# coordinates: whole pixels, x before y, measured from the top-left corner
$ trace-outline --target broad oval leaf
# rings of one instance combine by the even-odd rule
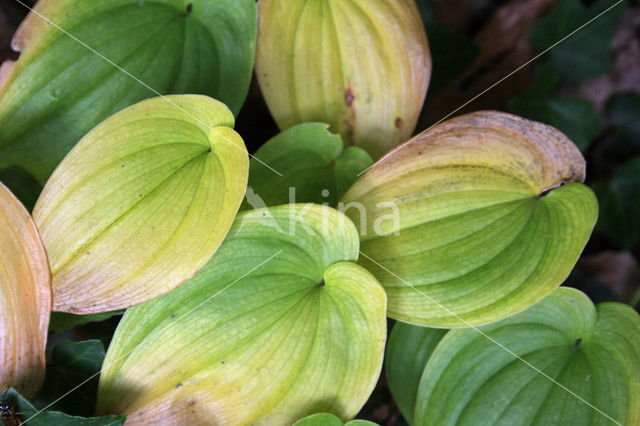
[[[412,134],[425,97],[431,71],[431,59],[425,30],[414,0],[379,0],[373,1],[351,0],[259,0],[259,32],[256,51],[256,75],[269,109],[279,127],[284,130],[295,124],[307,122],[328,122],[333,131],[342,134],[347,146],[355,145],[364,149],[374,158],[378,158]]]
[[[332,414],[328,413],[318,413],[306,417],[296,422],[293,426],[363,426],[377,426],[377,424],[369,421],[363,420],[354,420],[344,423],[337,417]]]
[[[317,205],[289,205],[241,213],[223,244],[207,265],[189,282],[165,296],[128,310],[119,325],[106,357],[99,387],[98,413],[126,413],[130,424],[290,424],[307,415],[321,411],[329,412],[344,420],[354,417],[373,389],[380,373],[386,334],[386,296],[382,288],[371,274],[354,263],[358,255],[358,235],[351,222],[335,209]]]
[[[73,145],[94,126],[112,114],[141,100],[161,94],[194,93],[211,96],[224,102],[235,114],[239,111],[248,89],[252,71],[257,23],[257,8],[254,0],[158,0],[150,1],[128,0],[40,0],[19,28],[12,42],[13,49],[21,52],[20,60],[3,64],[0,74],[0,169],[13,165],[19,166],[43,182]]]
[[[36,227],[28,213],[22,205],[4,185],[0,182],[0,381],[0,390],[11,386],[30,396],[34,396],[43,383],[45,368],[45,349],[51,305],[51,280],[46,254]]]
[[[346,214],[359,226],[361,234],[361,264],[375,275],[387,291],[390,317],[406,322],[437,327],[458,327],[488,323],[522,311],[547,295],[567,277],[586,243],[597,219],[597,202],[591,190],[577,181],[584,180],[585,162],[577,147],[555,128],[507,114],[496,112],[477,112],[447,121],[414,138],[377,162],[343,197]]]
[[[362,149],[355,147],[349,147],[343,150],[343,143],[341,137],[329,132],[327,123],[307,123],[294,126],[284,131],[270,140],[259,149],[251,160],[249,174],[249,187],[244,207],[262,208],[289,203],[304,203],[309,202],[336,207],[339,200],[356,180],[359,174],[373,163],[369,155]]]
[[[631,307],[619,303],[607,302],[594,306],[585,294],[563,286],[529,309],[502,321],[474,329],[451,330],[440,341],[420,373],[415,408],[412,425],[528,425],[533,424],[556,425],[609,425],[613,423],[631,425],[640,423],[640,346],[640,317]],[[415,344],[401,338],[390,341],[390,351],[398,352]],[[423,328],[422,341],[433,340],[439,330]],[[402,325],[404,329],[416,326]]]
[[[49,179],[35,207],[33,216],[41,233],[52,270],[53,310],[74,313],[92,313],[117,310],[141,303],[168,292],[188,279],[209,260],[229,230],[244,195],[248,171],[248,157],[243,141],[232,129],[234,117],[222,103],[207,97],[196,95],[173,95],[168,97],[147,99],[118,113],[101,123],[82,139],[66,157]]]

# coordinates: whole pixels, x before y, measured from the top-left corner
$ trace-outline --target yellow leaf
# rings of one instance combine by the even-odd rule
[[[51,305],[51,291],[50,274],[45,252],[35,225],[25,208],[1,182],[0,184],[0,389],[14,387],[27,397],[33,397],[41,386],[44,379],[45,361],[45,349]]]
[[[84,137],[65,158],[48,181],[34,209],[34,216],[48,254],[52,272],[53,310],[75,313],[91,313],[117,310],[141,303],[168,292],[188,279],[210,259],[229,229],[245,193],[249,160],[243,141],[233,130],[234,117],[225,105],[208,97],[196,95],[176,95],[142,101],[108,118]]]
[[[414,0],[260,0],[259,5],[259,30],[256,51],[256,74],[269,109],[282,130],[303,122],[325,122],[331,124],[331,130],[342,135],[347,146],[355,145],[365,149],[375,160],[410,136],[414,129],[426,92],[431,72],[431,58],[424,27]]]

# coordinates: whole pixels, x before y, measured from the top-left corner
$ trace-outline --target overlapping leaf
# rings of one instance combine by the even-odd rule
[[[375,275],[387,291],[390,317],[407,322],[440,327],[456,327],[482,324],[495,321],[523,310],[546,296],[566,278],[580,254],[591,232],[597,218],[597,202],[590,189],[578,182],[584,179],[585,162],[576,146],[558,131],[548,126],[507,114],[495,112],[478,112],[447,121],[418,136],[381,159],[343,197],[347,214],[360,229],[362,257],[359,262]]]
[[[107,354],[99,388],[98,409],[100,413],[126,413],[130,424],[152,424],[163,421],[172,424],[291,424],[302,417],[319,411],[331,413],[344,420],[352,418],[366,401],[376,382],[381,368],[386,333],[385,292],[372,275],[354,263],[358,255],[358,235],[351,222],[338,211],[318,205],[289,205],[241,213],[217,254],[193,279],[165,296],[128,310],[120,324]]]
[[[640,358],[640,317],[630,306],[607,301],[594,307],[586,295],[574,289],[560,288],[526,311],[478,330],[469,329],[449,331],[436,347],[420,374],[412,425],[523,425],[536,424],[555,425],[578,424],[606,425],[615,424],[638,424],[640,420],[640,373],[637,368]],[[399,325],[388,351],[399,352],[414,345],[406,336],[421,335],[422,344],[431,345],[430,341],[437,341],[439,331],[425,328],[418,332],[406,332],[410,325]]]
[[[63,157],[84,134],[110,115],[132,104],[160,93],[196,93],[211,96],[227,104],[234,113],[238,113],[248,89],[253,63],[257,18],[255,0],[160,0],[150,1],[128,0],[41,0],[19,28],[13,40],[13,48],[22,53],[18,61],[5,63],[0,74],[0,169],[16,164],[43,183]]]
[[[279,127],[284,130],[296,124],[308,122],[327,122],[333,131],[342,135],[347,146],[355,145],[365,149],[373,158],[377,158],[412,135],[427,90],[431,69],[431,59],[425,31],[414,0],[382,0],[374,1],[340,0],[309,1],[301,0],[260,0],[259,5],[259,33],[256,52],[256,74],[269,109]]]
[[[418,387],[425,366],[442,337],[446,334],[448,330],[414,326],[398,322],[394,326],[389,338],[385,359],[385,370],[389,388],[400,411],[409,424],[413,424],[413,413],[415,406]]]
[[[360,173],[373,164],[370,157],[362,148],[350,147],[344,150],[341,137],[328,132],[328,125],[320,123],[308,123],[294,126],[273,138],[260,148],[250,162],[249,185],[245,207],[259,208],[279,205],[292,202],[299,203],[309,202],[337,207],[338,201],[355,181]]]
[[[27,395],[33,396],[42,384],[45,370],[45,349],[51,305],[51,279],[45,251],[34,223],[26,210],[6,187],[0,182],[0,388],[14,387]]]
[[[223,104],[208,97],[195,95],[173,95],[166,98],[154,98],[143,101],[114,115],[95,128],[78,143],[56,170],[45,187],[34,209],[34,218],[42,235],[51,266],[54,310],[75,313],[91,313],[118,310],[153,298],[171,290],[192,276],[213,254],[228,231],[244,195],[248,171],[248,157],[242,140],[232,129],[234,117]]]

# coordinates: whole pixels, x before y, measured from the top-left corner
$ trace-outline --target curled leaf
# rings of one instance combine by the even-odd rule
[[[0,370],[0,389],[11,387],[18,389],[26,395],[33,396],[43,383],[45,367],[45,349],[51,305],[51,289],[50,274],[45,251],[34,223],[26,210],[6,187],[0,182]]]
[[[256,51],[256,74],[267,104],[279,127],[284,130],[295,124],[307,122],[328,122],[333,131],[342,135],[347,146],[355,145],[364,149],[374,158],[378,158],[412,134],[426,93],[431,71],[431,58],[424,28],[414,0],[380,0],[376,1],[340,0],[307,1],[303,0],[260,0],[259,5],[259,32]]]
[[[248,157],[243,141],[232,129],[234,117],[223,104],[208,97],[195,95],[175,95],[164,98],[154,98],[143,101],[114,115],[97,126],[78,143],[49,179],[35,207],[33,216],[40,230],[51,266],[54,310],[84,314],[117,310],[150,300],[180,285],[205,264],[219,246],[231,225],[244,194],[248,171]]]
[[[576,290],[562,287],[556,290],[530,309],[506,319],[474,330],[470,329],[450,330],[439,342],[418,373],[419,387],[412,388],[417,393],[412,425],[519,425],[542,424],[548,425],[585,424],[601,425],[620,424],[631,425],[640,423],[640,373],[637,367],[640,362],[640,317],[631,307],[619,303],[607,302],[594,306],[586,295]],[[400,337],[390,340],[390,351],[398,352],[415,344]],[[432,341],[439,330],[422,328],[421,342]],[[404,330],[417,327],[408,325],[399,325]]]
[[[250,163],[249,178],[249,187],[245,207],[261,208],[289,203],[304,203],[309,202],[336,207],[339,200],[357,179],[357,175],[373,164],[370,157],[362,148],[350,147],[344,150],[341,137],[328,131],[328,125],[321,123],[306,123],[291,127],[270,140],[256,152]],[[273,170],[277,170],[282,176],[277,175]]]
[[[129,424],[290,424],[309,414],[325,411],[345,420],[355,416],[375,386],[380,372],[386,335],[385,293],[373,276],[354,262],[358,255],[358,235],[351,222],[338,211],[318,205],[288,205],[241,213],[218,252],[193,279],[165,296],[129,309],[120,323],[108,351],[100,381],[98,400],[98,412],[127,414]]]
[[[579,182],[584,179],[585,162],[577,147],[555,128],[507,114],[496,112],[480,112],[462,116],[442,123],[394,150],[374,165],[344,196],[342,208],[360,229],[362,257],[359,262],[373,273],[385,288],[389,299],[389,316],[402,321],[436,327],[459,327],[489,323],[524,310],[544,297],[561,284],[571,271],[589,237],[597,218],[597,202],[591,190]]]
[[[250,84],[257,26],[257,8],[254,0],[91,0],[40,0],[19,28],[12,42],[13,49],[20,52],[19,61],[4,63],[0,72],[0,169],[14,165],[22,168],[43,183],[63,157],[84,134],[110,115],[141,100],[160,94],[193,93],[208,95],[225,102],[235,114],[239,111]]]

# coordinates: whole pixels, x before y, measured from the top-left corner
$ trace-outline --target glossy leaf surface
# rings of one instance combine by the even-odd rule
[[[413,412],[415,407],[417,391],[422,373],[426,364],[439,342],[444,337],[448,330],[423,327],[397,322],[394,326],[390,334],[385,357],[385,369],[387,381],[394,400],[402,414],[409,424],[413,424]]]
[[[4,63],[0,75],[0,169],[14,165],[19,166],[43,183],[67,152],[93,127],[112,114],[141,100],[161,94],[191,93],[211,96],[227,104],[234,113],[238,113],[248,89],[253,63],[257,21],[255,0],[160,0],[150,1],[128,0],[40,0],[21,25],[12,41],[12,47],[21,53],[19,61]]]
[[[526,425],[535,424],[554,425],[577,424],[607,425],[614,424],[637,424],[640,420],[640,373],[637,368],[640,358],[640,317],[631,307],[619,303],[607,302],[594,306],[585,294],[573,289],[559,288],[533,307],[512,317],[475,330],[471,329],[451,330],[439,342],[422,370],[412,425]],[[392,341],[390,351],[398,351],[415,344],[401,337]],[[438,330],[422,328],[422,344],[433,339]]]

